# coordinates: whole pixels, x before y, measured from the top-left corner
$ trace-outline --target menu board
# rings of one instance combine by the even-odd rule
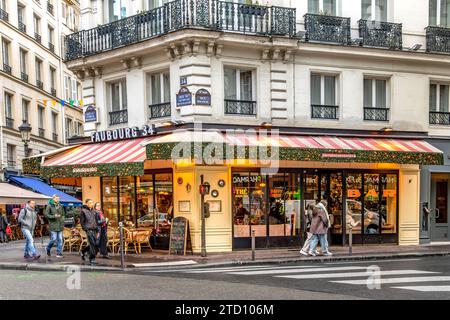
[[[193,255],[192,249],[192,245],[190,235],[189,224],[189,220],[184,217],[177,217],[172,220],[170,239],[169,251],[169,255],[173,253],[174,254],[179,254],[186,255],[186,251],[189,250]]]

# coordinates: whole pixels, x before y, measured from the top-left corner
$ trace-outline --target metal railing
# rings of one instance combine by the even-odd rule
[[[255,116],[256,114],[256,101],[238,100],[234,100],[226,99],[225,102],[225,114],[232,115],[242,115]]]
[[[388,121],[389,109],[387,108],[364,107],[364,120],[371,121]]]
[[[18,27],[21,32],[26,33],[26,26],[23,22],[19,21],[18,23]]]
[[[47,11],[51,14],[53,15],[53,11],[54,7],[53,4],[48,1],[47,2]]]
[[[26,73],[22,72],[21,73],[21,80],[27,82],[28,82],[28,75]]]
[[[362,38],[362,45],[367,46],[385,48],[396,50],[402,50],[402,23],[394,23],[374,21],[363,20],[359,20],[359,37]]]
[[[10,128],[14,128],[14,118],[9,117],[5,117],[5,121],[6,127]]]
[[[294,37],[296,33],[296,10],[292,8],[274,7],[234,3],[216,0],[175,0],[157,8],[129,17],[87,30],[83,30],[69,35],[65,37],[65,60],[71,60],[99,53],[135,43],[171,32],[185,28],[196,28],[243,33]]]
[[[39,43],[41,43],[42,39],[40,34],[36,33],[34,35],[35,40]]]
[[[164,103],[149,105],[150,112],[150,116],[153,120],[153,118],[157,118],[170,117],[171,115],[171,103],[169,102],[165,102],[167,103]]]
[[[9,16],[7,12],[5,10],[1,9],[0,10],[0,19],[5,21],[8,22],[9,20]]]
[[[52,140],[56,142],[58,141],[58,134],[56,133],[52,133]]]
[[[429,116],[429,122],[430,124],[441,125],[450,125],[450,112],[446,112],[430,111]]]
[[[49,42],[48,45],[49,50],[54,53],[55,52],[55,48],[53,43],[51,42]]]
[[[347,45],[351,43],[351,27],[350,18],[339,17],[335,16],[322,15],[314,14],[307,14],[304,16],[305,22],[305,40],[308,41],[327,42]]]
[[[43,137],[41,138],[45,137],[45,129],[41,128],[40,129],[39,127],[38,132],[39,137]]]
[[[40,89],[42,90],[43,88],[43,82],[40,80],[36,80],[36,86]]]
[[[11,66],[8,66],[10,65],[4,63],[3,66],[3,71],[9,74],[13,73],[12,72],[12,70]]]
[[[338,112],[339,106],[323,105],[311,105],[311,117],[314,119],[338,119]]]
[[[426,41],[427,45],[426,50],[428,52],[433,52],[450,53],[450,28],[438,27],[430,26],[426,28]]]
[[[126,109],[124,110],[122,110],[109,112],[109,125],[114,125],[127,123],[128,121],[128,110]]]

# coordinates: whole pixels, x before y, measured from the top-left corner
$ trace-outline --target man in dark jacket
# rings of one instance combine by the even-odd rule
[[[9,241],[6,233],[7,226],[8,228],[9,223],[6,216],[3,212],[0,212],[0,242],[4,243]]]
[[[63,258],[62,252],[63,244],[63,235],[65,216],[64,208],[62,206],[59,201],[60,197],[55,194],[49,201],[44,214],[49,222],[51,237],[50,241],[46,249],[47,256],[51,257],[51,250],[55,242],[57,242],[57,258]]]
[[[88,242],[88,246],[83,249],[80,254],[82,259],[85,260],[85,255],[89,250],[89,261],[91,265],[95,265],[96,263],[95,259],[97,254],[97,233],[99,227],[97,221],[96,212],[94,208],[94,203],[92,199],[87,199],[81,210],[80,221],[82,228],[86,233]]]

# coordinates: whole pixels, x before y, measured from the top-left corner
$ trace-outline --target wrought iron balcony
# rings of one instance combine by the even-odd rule
[[[10,65],[4,63],[3,66],[3,71],[9,74],[13,73],[12,72],[12,70],[11,66],[8,66]]]
[[[21,80],[27,82],[28,82],[28,75],[26,73],[22,72],[21,73]]]
[[[41,128],[40,129],[39,127],[38,132],[39,137],[44,138],[45,136],[45,129]]]
[[[152,119],[157,118],[170,117],[171,115],[171,103],[169,102],[165,102],[167,103],[164,103],[149,105],[150,110],[150,114]]]
[[[51,14],[53,15],[53,8],[54,8],[53,4],[48,1],[47,2],[47,11]]]
[[[52,133],[52,140],[56,142],[58,141],[58,134],[56,133]]]
[[[426,51],[429,52],[446,53],[450,53],[450,28],[447,28],[430,26],[426,28],[426,38],[427,46]]]
[[[338,119],[338,114],[339,106],[323,105],[311,105],[311,117],[314,119]]]
[[[49,42],[48,45],[49,50],[54,53],[55,52],[55,48],[53,43]]]
[[[389,109],[387,108],[364,107],[364,120],[371,121],[388,121]]]
[[[429,123],[435,125],[450,125],[450,112],[446,112],[430,111],[429,116]]]
[[[121,110],[117,111],[109,112],[109,116],[110,120],[109,123],[110,127],[112,125],[123,124],[128,122],[128,112],[126,108],[125,110]]]
[[[6,122],[5,120],[6,127],[11,128],[13,129],[14,127],[14,119],[10,117],[6,116],[5,118]]]
[[[350,18],[323,15],[313,14],[307,14],[304,16],[305,20],[305,30],[306,28],[305,40],[308,41],[327,42],[347,45],[351,43],[351,31]]]
[[[8,22],[9,20],[9,16],[7,12],[5,10],[1,9],[0,10],[0,19],[5,21]]]
[[[385,22],[363,20],[359,20],[359,35],[362,40],[362,45],[367,46],[385,48],[396,50],[396,49],[401,50],[402,48],[402,24]]]
[[[255,116],[256,114],[256,101],[236,100],[225,99],[225,114],[232,115],[236,115]]]
[[[26,33],[26,26],[23,22],[19,21],[18,23],[18,27],[21,32]]]
[[[36,80],[36,86],[40,89],[42,90],[43,88],[43,82],[40,80]]]
[[[40,34],[36,33],[34,35],[35,40],[39,43],[41,43],[41,41],[42,39]]]
[[[187,28],[197,28],[251,34],[272,35],[294,37],[296,33],[296,10],[292,8],[260,6],[256,5],[234,3],[216,0],[175,0],[157,8],[126,18],[88,30],[82,30],[65,37],[65,60],[71,60],[96,54],[156,37],[170,32]]]
[[[51,88],[50,92],[52,96],[55,96],[55,98],[57,93],[55,88]]]

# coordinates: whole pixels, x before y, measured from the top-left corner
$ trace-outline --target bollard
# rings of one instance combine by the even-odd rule
[[[121,261],[121,269],[124,270],[124,245],[123,228],[123,222],[119,222],[119,226],[120,242]]]
[[[251,238],[252,236],[251,240],[252,252],[252,261],[255,261],[255,231],[253,228],[251,232]]]
[[[353,227],[351,225],[349,228],[349,255],[352,255],[352,231]]]

